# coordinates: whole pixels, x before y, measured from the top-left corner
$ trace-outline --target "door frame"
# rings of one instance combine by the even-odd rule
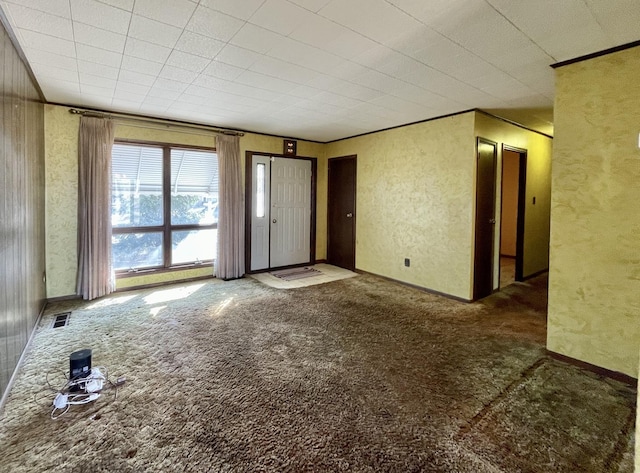
[[[309,263],[282,267],[282,269],[290,267],[301,266],[309,264],[315,264],[316,260],[316,212],[317,190],[317,158],[313,157],[295,156],[286,156],[282,154],[247,150],[245,153],[245,261],[245,274],[251,274],[271,271],[270,267],[266,269],[251,271],[251,236],[252,188],[252,180],[253,174],[252,159],[254,155],[267,156],[277,158],[282,158],[306,160],[311,162],[311,195],[310,234]]]
[[[508,145],[503,143],[501,155],[501,184],[500,205],[502,202],[502,186],[504,159],[504,151],[510,151],[519,155],[518,164],[518,193],[516,231],[515,281],[520,282],[524,281],[524,241],[525,221],[526,199],[527,154],[529,150]],[[498,240],[498,248],[500,248],[500,244],[502,233],[502,213],[500,216],[500,237]]]
[[[327,196],[328,209],[329,207],[329,202],[332,202],[333,197],[329,169],[331,165],[331,162],[349,160],[353,160],[355,164],[354,169],[354,191],[353,200],[354,204],[353,215],[354,213],[353,222],[353,228],[352,251],[354,257],[353,268],[346,268],[355,271],[356,243],[356,222],[357,214],[356,210],[357,206],[357,154],[350,155],[328,158],[327,163]],[[331,219],[329,219],[329,213],[327,210],[327,261],[329,260],[330,240],[330,235]]]

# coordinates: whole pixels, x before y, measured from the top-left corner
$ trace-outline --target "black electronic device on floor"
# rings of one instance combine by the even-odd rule
[[[69,379],[72,380],[89,376],[91,373],[91,365],[92,349],[81,349],[70,354],[70,370]]]

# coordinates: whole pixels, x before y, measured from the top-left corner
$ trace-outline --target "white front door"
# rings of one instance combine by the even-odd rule
[[[310,262],[311,196],[312,169],[310,160],[252,155],[251,258],[251,270],[267,269]]]
[[[310,229],[311,207],[311,161],[288,158],[275,158],[271,167],[271,224],[270,267],[277,267],[310,262]]]

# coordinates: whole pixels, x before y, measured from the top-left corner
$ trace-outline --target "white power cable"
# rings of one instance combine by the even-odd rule
[[[55,420],[68,412],[71,406],[86,404],[96,401],[100,396],[105,383],[108,382],[116,389],[115,396],[117,396],[117,387],[124,382],[125,378],[119,378],[115,385],[108,378],[108,373],[105,367],[92,368],[88,376],[80,378],[68,379],[64,385],[57,393],[53,401],[53,409],[51,413],[51,418]]]

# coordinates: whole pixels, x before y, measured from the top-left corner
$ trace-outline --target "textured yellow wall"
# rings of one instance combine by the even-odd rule
[[[77,148],[79,124],[79,116],[70,114],[67,107],[45,105],[45,162],[46,184],[46,228],[47,298],[74,295],[77,260]],[[164,142],[176,144],[215,147],[215,135],[202,130],[188,131],[155,125],[142,126],[119,122],[116,127],[116,138]],[[318,158],[316,259],[326,259],[326,200],[327,166],[322,144],[298,141],[298,155]],[[212,268],[197,268],[184,271],[145,275],[118,280],[117,287],[121,288],[202,276],[212,272]],[[282,138],[253,134],[248,133],[240,139],[242,159],[246,150],[281,154],[283,149]]]
[[[77,164],[79,116],[70,114],[67,108],[50,105],[45,105],[45,182],[46,208],[45,212],[46,240],[47,298],[74,295],[77,263],[77,218],[78,168]]]
[[[498,287],[499,283],[498,275],[499,263],[499,226],[500,218],[499,191],[501,187],[502,144],[527,150],[527,175],[523,273],[525,277],[547,269],[549,254],[549,226],[550,212],[552,139],[538,133],[532,132],[481,113],[476,113],[475,131],[476,135],[498,143],[497,183],[496,188],[498,195],[496,201],[496,219],[498,223],[496,228],[494,289]],[[534,196],[536,200],[535,206],[533,202]]]
[[[556,69],[555,135],[552,185],[551,240],[547,346],[550,350],[635,377],[638,373],[638,348],[640,344],[640,184],[640,151],[637,146],[640,120],[640,48],[634,48]]]
[[[464,114],[327,144],[326,158],[357,154],[356,229],[356,268],[465,299],[471,299],[471,259],[474,175],[475,171],[474,144],[474,112]],[[411,258],[411,267],[404,267],[404,258]]]
[[[635,469],[634,467],[636,473],[640,473],[640,409],[637,407],[640,407],[640,389],[637,393],[636,416],[636,423],[635,446]],[[638,379],[640,379],[640,367],[637,373]]]

